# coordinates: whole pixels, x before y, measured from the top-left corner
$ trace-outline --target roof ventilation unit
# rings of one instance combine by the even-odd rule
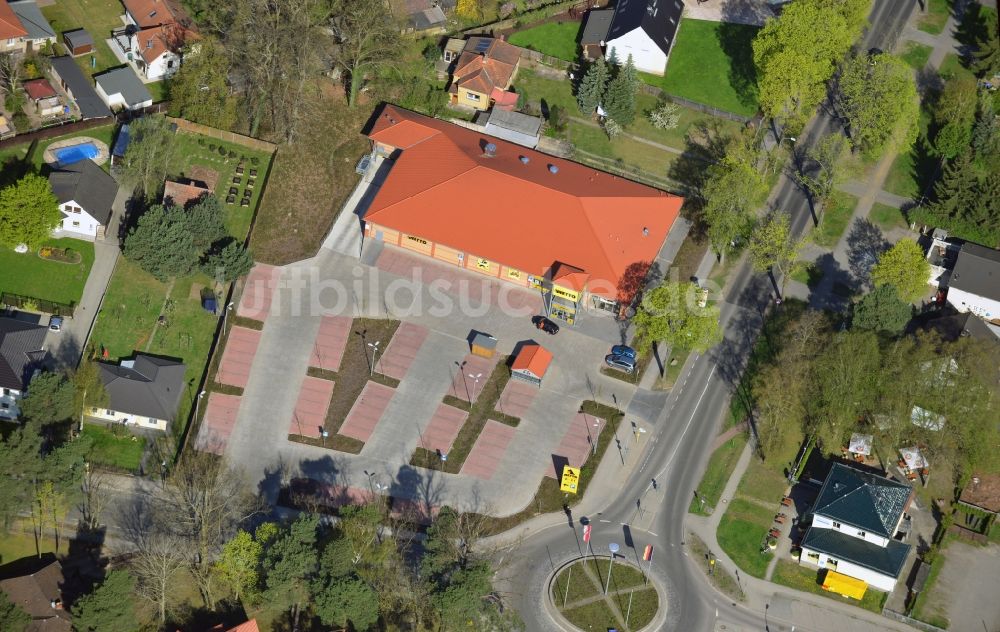
[[[553,174],[557,174],[559,170],[558,166],[553,164],[548,165],[548,170]]]
[[[529,164],[530,160],[528,156],[521,155],[519,159],[521,163],[526,165]]]
[[[484,148],[484,156],[492,158],[496,156],[497,146],[493,143],[487,143]]]

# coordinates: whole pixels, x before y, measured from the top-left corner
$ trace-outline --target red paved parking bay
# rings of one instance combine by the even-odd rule
[[[233,327],[230,332],[216,378],[219,383],[242,388],[246,386],[252,365],[260,340],[262,332],[242,327]]]
[[[364,442],[368,441],[393,395],[395,391],[389,387],[369,380],[341,427],[339,434],[354,438]]]
[[[489,419],[464,463],[461,473],[483,479],[491,479],[498,467],[508,445],[516,432],[515,428]]]
[[[220,455],[224,453],[236,420],[242,397],[213,392],[208,395],[204,413],[196,443],[196,449]]]
[[[324,425],[327,412],[329,408],[335,382],[318,378],[307,376],[303,382],[293,414],[289,433],[316,438],[321,437],[320,430]]]

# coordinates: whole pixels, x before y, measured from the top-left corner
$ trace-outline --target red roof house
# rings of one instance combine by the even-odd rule
[[[0,52],[7,52],[13,50],[21,50],[22,46],[22,42],[17,41],[9,42],[9,40],[19,40],[27,36],[28,33],[17,16],[6,1],[0,3]]]
[[[57,93],[47,79],[43,78],[38,78],[24,82],[23,87],[28,96],[32,101],[36,101],[57,96]]]
[[[488,109],[492,101],[504,107],[511,107],[516,103],[517,95],[507,91],[516,76],[519,65],[521,49],[500,39],[484,37],[471,37],[466,43],[452,73],[452,81],[449,87],[452,103],[461,104],[481,110]]]
[[[637,268],[654,262],[680,210],[683,198],[587,166],[545,154],[469,129],[387,105],[373,119],[367,132],[377,152],[394,157],[392,167],[364,215],[368,236],[505,281],[552,292],[552,297],[579,305],[584,295],[598,297],[593,306],[610,310],[619,298],[619,288]]]

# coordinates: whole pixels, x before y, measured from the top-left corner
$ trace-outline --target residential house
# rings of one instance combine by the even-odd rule
[[[148,81],[157,81],[173,75],[179,69],[181,62],[181,53],[183,46],[198,36],[192,24],[180,7],[171,0],[123,0],[126,12],[124,17],[125,27],[112,33],[112,43],[134,67],[138,73]]]
[[[25,50],[25,41],[28,35],[28,32],[12,8],[5,0],[0,3],[0,53],[23,53]]]
[[[120,67],[95,76],[97,94],[108,107],[114,109],[121,108],[129,110],[140,110],[153,104],[153,96],[129,67]]]
[[[15,14],[26,31],[24,39],[25,52],[29,52],[42,50],[48,44],[56,44],[56,33],[41,12],[35,0],[15,0],[9,2],[9,7]]]
[[[174,421],[185,386],[184,378],[186,367],[182,362],[144,354],[137,354],[133,360],[123,360],[117,365],[99,363],[100,376],[109,397],[109,404],[104,408],[90,407],[88,416],[97,421],[137,425],[142,428],[166,431],[170,423]]]
[[[537,146],[541,133],[542,118],[531,116],[518,112],[505,110],[498,108],[493,108],[490,112],[484,128],[484,133],[499,138],[533,149]]]
[[[55,236],[76,238],[91,241],[104,237],[113,213],[113,204],[118,191],[118,184],[112,177],[92,161],[85,159],[65,166],[49,174],[50,186],[59,203],[59,209],[64,214],[60,225],[54,232]]]
[[[592,308],[616,313],[619,300],[632,300],[619,294],[624,281],[656,259],[680,210],[683,198],[580,164],[544,154],[470,129],[388,105],[377,111],[367,129],[377,161],[387,159],[382,168],[392,165],[363,215],[367,237],[485,275],[540,292],[549,315],[573,324],[580,309]]]
[[[948,282],[963,241],[951,239],[946,231],[942,229],[934,229],[931,235],[931,241],[927,249],[925,257],[930,265],[930,275],[929,284],[943,290],[948,287]]]
[[[961,247],[948,283],[947,302],[960,312],[971,312],[989,322],[1000,325],[1000,251],[967,242]]]
[[[911,548],[896,538],[912,498],[912,489],[908,486],[881,476],[861,471],[840,463],[834,463],[810,512],[811,523],[801,542],[800,563],[814,566],[859,580],[878,590],[892,592]]]
[[[615,13],[615,9],[593,9],[588,12],[585,25],[581,37],[580,44],[585,59],[593,61],[605,54],[604,48],[609,30]]]
[[[945,341],[956,341],[961,338],[970,337],[981,343],[991,345],[1000,356],[1000,325],[990,324],[970,312],[954,313],[947,311],[932,318],[920,319],[914,323],[914,328],[918,327],[935,332]]]
[[[24,82],[23,87],[29,101],[37,114],[42,117],[55,116],[64,113],[64,107],[60,100],[57,92],[48,80],[44,78],[38,78]]]
[[[989,533],[990,527],[996,524],[997,517],[1000,513],[1000,474],[975,473],[962,491],[959,497],[959,504],[974,510],[966,513],[966,522],[962,526],[981,533]],[[985,512],[987,516],[975,515],[979,512]]]
[[[50,59],[52,76],[69,98],[73,100],[79,110],[82,119],[106,118],[113,114],[97,93],[72,57],[68,56],[60,56]]]
[[[197,202],[203,197],[211,194],[212,192],[204,182],[187,178],[180,178],[177,180],[166,180],[162,197],[162,204],[167,205],[172,205],[185,208],[190,204]]]
[[[447,20],[443,10],[438,4],[429,0],[394,0],[393,5],[397,14],[405,17],[407,24],[407,31],[416,31],[426,35],[431,33],[444,32]]]
[[[476,36],[468,39],[452,73],[452,80],[448,89],[452,104],[461,105],[484,111],[494,105],[511,110],[517,101],[517,95],[509,90],[519,68],[521,49],[500,39]]]
[[[69,51],[70,55],[77,56],[92,52],[94,47],[94,42],[93,37],[83,28],[63,33],[64,44]]]
[[[22,632],[70,632],[72,628],[72,617],[64,606],[61,587],[65,582],[60,562],[56,560],[45,562],[52,557],[48,556],[40,563],[45,564],[39,568],[39,564],[34,564],[34,572],[7,578],[0,580],[0,591],[5,592],[10,601],[29,615],[30,620]]]
[[[680,25],[684,5],[682,0],[618,0],[614,10],[614,15],[605,40],[605,55],[610,60],[614,57],[620,63],[625,63],[630,55],[637,70],[663,76],[668,57]]]
[[[32,375],[41,366],[46,354],[43,347],[47,329],[42,326],[8,317],[0,317],[0,419],[14,420],[19,416],[20,412],[17,404],[26,391]]]

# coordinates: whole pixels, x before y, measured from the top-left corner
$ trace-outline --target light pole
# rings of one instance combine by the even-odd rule
[[[326,437],[327,439],[329,433],[328,432],[324,427],[320,427],[320,434],[323,441],[323,447],[325,447],[326,441]]]
[[[617,543],[613,542],[609,544],[609,550],[611,554],[610,558],[608,578],[604,591],[604,593],[606,596],[609,589],[614,558],[620,548]]]
[[[195,418],[197,421],[199,410],[200,402],[207,393],[207,391],[202,390],[197,396],[195,404]]]
[[[472,402],[469,403],[474,403],[477,395],[477,391],[478,383],[483,374],[482,373],[478,373],[474,375],[470,373],[468,377],[474,380],[474,384],[472,392]]]
[[[228,313],[231,312],[234,307],[234,302],[230,301],[226,307],[223,314],[223,322],[222,333],[225,334],[227,321]]]
[[[374,499],[375,493],[374,485],[373,478],[376,474],[373,472],[368,472],[367,470],[363,470],[363,473],[368,477],[368,481],[371,493]]]
[[[370,375],[373,375],[375,366],[376,358],[379,348],[380,341],[376,341],[373,343],[367,343],[368,347],[372,348],[372,360],[370,366]]]

